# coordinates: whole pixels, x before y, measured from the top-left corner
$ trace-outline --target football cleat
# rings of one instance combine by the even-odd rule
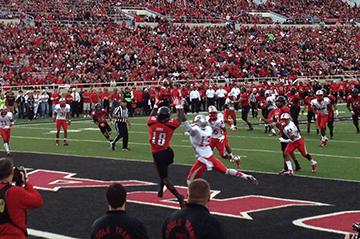
[[[288,176],[293,176],[294,174],[293,170],[289,170],[285,172],[281,175]]]
[[[68,146],[69,145],[67,141],[64,141],[64,146]]]
[[[311,169],[312,173],[316,173],[317,171],[317,164],[315,161],[315,163],[311,165],[312,171]]]
[[[320,145],[320,147],[324,147],[328,144],[328,140],[327,139],[325,140],[321,140]]]
[[[237,128],[235,125],[231,125],[230,129],[234,131],[238,129]]]

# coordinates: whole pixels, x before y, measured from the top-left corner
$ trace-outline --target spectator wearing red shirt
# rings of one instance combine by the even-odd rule
[[[43,200],[39,192],[35,189],[34,189],[27,176],[25,172],[21,173],[21,177],[24,185],[17,186],[13,186],[12,183],[14,175],[14,166],[11,160],[7,158],[0,158],[0,187],[1,195],[5,195],[2,198],[6,204],[4,213],[1,213],[1,218],[5,220],[0,225],[0,232],[1,238],[8,239],[12,238],[21,239],[27,239],[27,209],[39,208],[43,206]]]
[[[121,94],[116,87],[115,89],[114,87],[113,91],[110,96],[110,104],[112,111],[117,107],[120,105],[121,98],[122,98]]]
[[[94,109],[96,104],[99,103],[99,96],[95,90],[93,89],[91,89],[90,92],[91,105],[92,109]]]
[[[133,90],[134,99],[135,107],[136,107],[135,110],[135,114],[137,115],[141,115],[141,113],[144,103],[143,90],[138,87],[134,89]]]
[[[107,88],[104,88],[100,95],[101,97],[102,108],[106,110],[106,112],[110,113],[110,94]]]
[[[86,90],[86,89],[82,92],[81,97],[82,95],[83,108],[84,118],[89,117],[90,117],[91,109],[91,93]]]

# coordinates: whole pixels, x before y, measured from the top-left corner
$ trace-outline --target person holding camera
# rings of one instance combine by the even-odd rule
[[[27,239],[27,226],[26,209],[39,208],[43,206],[43,200],[39,192],[33,188],[32,184],[29,181],[26,172],[23,168],[14,168],[13,162],[8,158],[0,158],[0,232],[1,238],[14,239]],[[16,186],[12,184],[15,182]]]
[[[106,192],[106,197],[108,204],[109,209],[104,216],[100,217],[94,222],[92,226],[91,239],[125,238],[144,239],[149,238],[145,227],[143,223],[137,219],[132,217],[128,216],[125,210],[127,193],[125,189],[121,184],[117,183],[112,183],[108,188]]]

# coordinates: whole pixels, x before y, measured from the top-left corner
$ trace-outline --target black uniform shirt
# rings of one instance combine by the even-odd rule
[[[180,210],[173,213],[167,218],[163,224],[162,231],[162,239],[175,239],[179,238],[190,239],[222,239],[226,238],[223,228],[219,221],[216,218],[209,214],[209,210],[205,207],[200,205],[194,204],[187,204],[186,207]]]
[[[136,219],[128,216],[125,211],[108,211],[105,215],[96,220],[93,224],[92,228],[91,239],[148,239],[147,231],[143,223]]]

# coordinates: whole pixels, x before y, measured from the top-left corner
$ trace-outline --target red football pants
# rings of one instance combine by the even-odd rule
[[[284,152],[287,154],[291,154],[297,149],[305,158],[308,153],[308,151],[307,151],[304,138],[302,138],[294,142],[289,143],[286,147]]]
[[[67,133],[68,125],[68,124],[67,120],[62,120],[58,119],[57,121],[56,119],[56,128],[57,132],[60,132],[61,128],[62,127],[64,131],[64,133]]]
[[[225,122],[229,124],[231,126],[233,123],[236,124],[236,114],[234,110],[225,109],[224,112],[224,118]],[[227,119],[229,118],[230,116],[232,120]]]
[[[2,128],[0,128],[0,133],[4,143],[9,143],[10,139],[11,132],[11,128],[6,129]]]
[[[198,160],[196,160],[196,161],[190,170],[186,179],[191,181],[197,178],[200,178],[201,176],[207,168],[206,165]],[[223,174],[227,173],[227,169],[225,165],[213,155],[212,155],[209,157],[205,159],[209,161],[213,164],[213,168],[217,171]]]

